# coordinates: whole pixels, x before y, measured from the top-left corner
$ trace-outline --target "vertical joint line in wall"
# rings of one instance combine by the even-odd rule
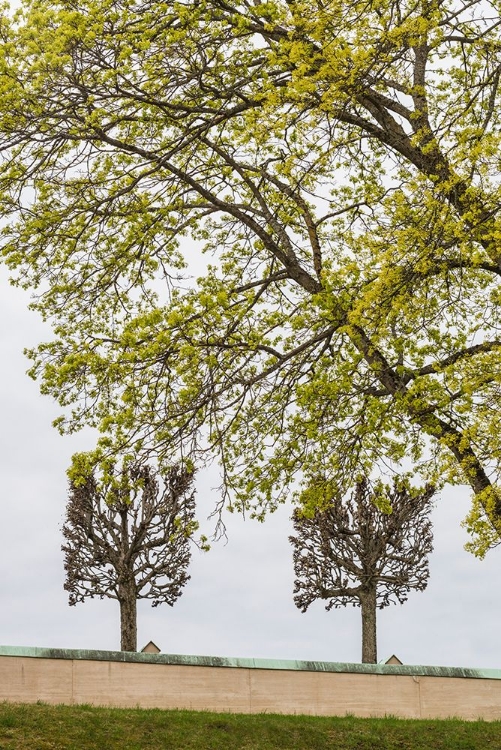
[[[413,680],[418,686],[418,698],[419,714],[419,718],[422,718],[422,714],[421,693],[421,681],[419,676],[413,676]]]
[[[75,702],[74,691],[74,677],[75,661],[76,660],[72,659],[71,681],[71,702],[72,706]]]
[[[251,675],[252,671],[253,670],[249,669],[247,670],[248,674],[248,682],[249,702],[249,713],[252,713],[252,680]]]

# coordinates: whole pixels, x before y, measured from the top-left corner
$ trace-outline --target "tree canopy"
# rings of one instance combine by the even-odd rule
[[[296,606],[304,613],[316,599],[327,600],[326,610],[348,605],[360,606],[362,617],[362,663],[377,663],[377,642],[376,611],[397,602],[403,605],[411,590],[426,590],[429,577],[428,555],[433,551],[433,534],[430,516],[432,506],[430,500],[434,493],[434,487],[414,488],[403,478],[396,477],[391,487],[379,482],[372,485],[365,476],[356,482],[353,492],[343,498],[331,486],[327,492],[327,506],[308,516],[297,507],[293,514],[295,536],[288,537],[294,549],[293,560],[295,574],[294,599]],[[326,483],[321,479],[320,483],[325,493]]]
[[[160,2],[125,0],[28,0],[14,19],[3,16],[0,66],[1,208],[4,216],[3,255],[19,282],[37,291],[33,304],[54,326],[54,339],[32,352],[32,373],[65,409],[58,428],[70,432],[88,423],[103,434],[89,464],[102,455],[150,453],[160,461],[183,455],[219,455],[229,502],[252,509],[258,517],[322,473],[346,492],[357,474],[411,460],[412,468],[433,483],[469,483],[474,501],[467,523],[479,555],[498,542],[501,529],[500,290],[500,186],[499,182],[501,41],[498,0],[272,0],[260,3],[195,0]]]
[[[120,605],[121,635],[121,650],[137,651],[137,599],[150,599],[154,608],[163,603],[173,606],[190,578],[187,572],[191,557],[191,538],[197,527],[193,486],[194,473],[186,467],[174,466],[160,475],[150,467],[136,465],[124,468],[110,481],[103,482],[93,474],[78,483],[71,481],[63,534],[65,541],[62,547],[66,577],[64,587],[69,593],[69,602],[71,606],[93,597],[116,599]]]

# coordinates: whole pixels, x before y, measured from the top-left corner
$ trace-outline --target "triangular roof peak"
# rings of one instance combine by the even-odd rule
[[[394,654],[392,654],[388,659],[383,662],[384,664],[393,665],[401,665],[404,663]]]
[[[150,640],[141,650],[141,653],[153,653],[155,654],[160,653],[160,649],[154,642]]]

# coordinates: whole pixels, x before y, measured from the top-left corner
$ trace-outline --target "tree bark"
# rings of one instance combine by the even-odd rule
[[[376,586],[359,594],[361,607],[362,623],[362,663],[377,663],[377,640],[376,617]]]
[[[129,585],[122,587],[119,597],[121,629],[121,651],[137,651],[137,603],[134,582]]]

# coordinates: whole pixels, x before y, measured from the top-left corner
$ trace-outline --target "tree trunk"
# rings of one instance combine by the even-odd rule
[[[359,596],[361,606],[362,622],[362,663],[377,663],[377,641],[376,618],[376,588],[361,592]]]
[[[121,651],[137,651],[137,603],[134,583],[127,587],[123,587],[119,598],[120,610],[121,632]]]

